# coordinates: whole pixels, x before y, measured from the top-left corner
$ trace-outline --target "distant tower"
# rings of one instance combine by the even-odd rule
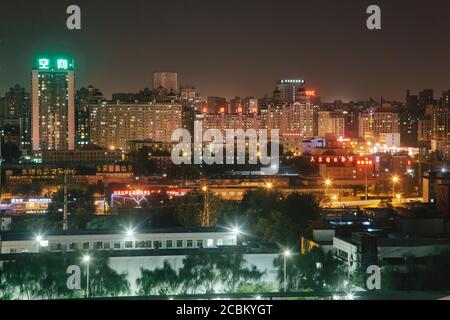
[[[153,75],[153,89],[157,89],[161,87],[167,91],[168,92],[172,91],[177,93],[178,89],[178,78],[177,73],[173,72],[154,72]]]
[[[64,58],[51,59],[46,57],[42,57],[37,59],[35,66],[32,71],[32,151],[47,150],[73,150],[75,146],[75,115],[74,98],[75,94],[74,87],[74,72],[72,60]]]
[[[278,96],[280,102],[293,103],[296,101],[296,97],[298,90],[304,86],[305,82],[304,80],[300,79],[286,79],[284,80],[279,80],[276,88]]]

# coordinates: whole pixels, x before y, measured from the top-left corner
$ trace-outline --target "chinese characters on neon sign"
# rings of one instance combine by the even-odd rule
[[[49,69],[50,61],[49,59],[43,58],[41,59],[39,59],[39,68],[42,69]]]
[[[311,163],[326,164],[330,164],[347,163],[349,162],[354,164],[358,166],[370,166],[374,164],[373,160],[369,158],[362,158],[350,156],[312,156],[310,160]]]
[[[51,68],[51,67],[55,68],[59,70],[66,70],[70,68],[71,66],[68,59],[58,59],[56,60],[56,64],[55,66],[55,62],[51,63],[50,59],[46,58],[41,58],[39,59],[38,60],[38,68],[42,70],[47,70]]]
[[[60,69],[67,69],[68,67],[68,60],[64,59],[58,59],[57,62],[57,68]]]

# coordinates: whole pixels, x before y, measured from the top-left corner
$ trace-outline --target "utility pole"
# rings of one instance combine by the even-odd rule
[[[63,219],[63,230],[68,230],[68,204],[67,185],[67,169],[64,169],[64,200]]]
[[[1,134],[0,139],[0,200],[1,202],[2,192],[2,164],[3,160],[2,155],[2,144],[3,138],[2,140],[3,134]]]
[[[367,165],[365,168],[365,199],[367,202],[368,198],[368,180]]]
[[[202,190],[204,194],[204,202],[202,220],[202,226],[205,227],[209,227],[210,225],[210,216],[209,212],[208,195],[208,189],[207,185],[202,186]]]

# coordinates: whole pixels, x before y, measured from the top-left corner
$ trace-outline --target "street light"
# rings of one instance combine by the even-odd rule
[[[287,292],[287,258],[291,255],[291,251],[290,250],[286,250],[283,252],[284,266],[284,275],[283,280],[284,292]]]
[[[395,174],[392,178],[392,183],[393,187],[392,188],[392,193],[394,199],[395,197],[395,186],[399,181],[399,177],[396,175]]]
[[[86,265],[87,269],[86,278],[86,298],[89,298],[89,279],[90,263],[91,257],[88,255],[84,255],[83,257],[83,261]]]
[[[326,178],[324,182],[325,186],[325,195],[327,199],[328,197],[328,189],[332,184],[332,180],[327,178],[327,180]]]
[[[238,235],[242,232],[241,231],[239,227],[236,226],[231,229],[231,230],[234,235]]]
[[[129,237],[134,235],[134,229],[130,228],[127,228],[126,231],[126,235],[129,236]]]

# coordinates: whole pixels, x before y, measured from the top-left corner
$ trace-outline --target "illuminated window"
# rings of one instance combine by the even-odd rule
[[[143,241],[136,241],[135,244],[135,248],[144,248],[145,246],[145,242]]]
[[[125,241],[125,248],[132,248],[133,246],[133,242],[131,241]]]

